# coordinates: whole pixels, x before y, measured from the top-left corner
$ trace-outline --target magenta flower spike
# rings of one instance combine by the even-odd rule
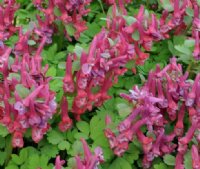
[[[195,123],[193,123],[191,127],[189,129],[185,136],[179,139],[180,146],[181,145],[187,145],[192,139],[194,135],[195,130],[196,132],[197,126],[197,122]]]
[[[136,134],[137,134],[138,139],[140,140],[142,144],[143,150],[145,154],[151,151],[153,144],[153,138],[151,137],[147,137],[140,131],[142,130],[138,130]]]
[[[68,103],[66,97],[63,96],[61,104],[61,119],[62,117],[61,121],[62,120],[59,124],[59,129],[64,132],[65,131],[67,131],[70,127],[71,129],[72,124],[72,121],[68,115]]]
[[[85,168],[85,167],[81,161],[80,157],[78,156],[75,157],[76,163],[76,165],[77,169],[81,169]]]
[[[199,35],[199,31],[196,31],[194,32],[195,36],[195,47],[193,53],[194,58],[197,60],[199,60],[200,58],[200,53],[199,55],[200,51],[200,44]]]
[[[192,145],[191,153],[192,157],[192,165],[193,169],[199,169],[200,167],[200,158],[198,149],[196,145]]]
[[[92,155],[92,154],[85,140],[83,139],[81,139],[82,145],[83,143],[84,156],[86,160],[87,161],[88,161]]]
[[[179,152],[176,156],[175,167],[175,169],[184,169],[184,163],[183,165],[184,158],[184,154],[180,153]]]
[[[56,158],[55,165],[55,169],[62,169],[64,167],[62,167],[65,163],[65,161],[60,159],[60,156],[57,156]]]
[[[200,80],[200,74],[198,74],[195,79],[191,90],[188,94],[186,101],[186,106],[190,107],[194,104],[196,96],[196,92],[197,86]]]
[[[24,144],[23,137],[22,133],[18,131],[14,132],[14,134],[12,140],[12,146],[14,147],[18,147],[22,148]]]
[[[174,130],[177,136],[182,136],[184,128],[183,119],[184,119],[185,111],[186,107],[184,103],[181,105],[180,111],[178,113],[178,120],[175,126],[175,129]]]
[[[70,55],[68,55],[66,65],[66,72],[65,76],[63,80],[63,84],[64,82],[63,87],[65,92],[73,93],[75,89],[72,75],[72,56]]]
[[[83,145],[84,154],[84,158],[83,160],[78,156],[75,157],[76,161],[76,165],[77,169],[93,169],[97,168],[97,167],[100,163],[104,161],[104,158],[102,153],[102,149],[99,147],[98,146],[95,150],[95,154],[93,155],[91,151],[90,151],[88,146],[85,140],[83,139],[81,139],[81,141]]]

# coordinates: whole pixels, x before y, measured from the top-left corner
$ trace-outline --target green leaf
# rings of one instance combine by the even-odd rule
[[[28,149],[24,148],[20,151],[19,156],[22,161],[23,159],[23,163],[28,157]]]
[[[17,165],[11,164],[13,165],[9,165],[5,167],[7,168],[4,169],[19,169]]]
[[[30,91],[21,84],[17,84],[15,87],[15,88],[17,92],[21,98],[26,98],[30,93]]]
[[[65,71],[66,67],[66,62],[59,62],[58,67],[60,69],[64,69]]]
[[[97,146],[95,147],[99,146],[103,148],[109,148],[109,145],[108,140],[105,136],[103,132],[99,134],[97,139],[94,140],[94,144]]]
[[[36,44],[37,43],[33,40],[28,40],[28,45],[32,46]]]
[[[1,167],[4,163],[6,159],[7,155],[7,153],[5,152],[1,152],[0,150],[0,155],[1,153],[0,158],[0,165]]]
[[[9,133],[6,127],[0,124],[0,136],[5,137],[9,134]]]
[[[76,125],[79,130],[87,135],[88,135],[90,131],[90,127],[88,123],[84,121],[79,121],[81,122],[76,123]]]
[[[192,169],[192,162],[191,151],[187,151],[187,152],[184,156],[184,165],[185,169]]]
[[[73,143],[73,144],[71,148],[68,152],[71,156],[76,156],[78,154],[83,155],[83,150],[81,141],[77,140]]]
[[[194,12],[193,9],[188,7],[186,10],[186,14],[192,17],[194,16]]]
[[[88,134],[82,133],[83,132],[78,132],[74,134],[74,138],[77,140],[80,140],[81,138],[86,139],[88,139]]]
[[[50,89],[56,92],[57,92],[62,89],[63,84],[62,79],[54,79],[56,80],[52,80],[50,83]]]
[[[116,106],[119,114],[121,117],[125,117],[131,113],[132,109],[128,104],[124,103],[118,103]]]
[[[48,70],[46,74],[46,76],[55,77],[56,75],[56,68],[53,66],[51,66]]]
[[[46,144],[45,146],[41,148],[41,154],[43,154],[51,158],[56,156],[56,153],[57,155],[59,151],[57,147],[57,146],[49,144]]]
[[[14,154],[12,154],[11,157],[12,157],[12,161],[16,164],[19,165],[23,164],[24,160],[23,162],[23,158],[22,160],[18,155]]]
[[[5,146],[5,137],[4,139],[1,135],[0,138],[0,148],[4,148]]]
[[[175,164],[175,157],[172,155],[168,154],[164,156],[163,159],[165,163],[166,164],[170,166],[174,166]]]
[[[90,130],[91,134],[90,132],[90,137],[94,140],[98,139],[98,136],[103,133],[103,129],[105,128],[105,124],[104,120],[103,120],[96,116],[95,116],[91,119],[90,124]]]
[[[12,80],[14,78],[19,81],[21,77],[18,73],[9,73],[8,80]]]
[[[68,160],[68,164],[67,162],[69,169],[76,168],[76,161],[74,157],[73,158],[69,158]]]
[[[58,52],[55,56],[56,60],[59,60],[67,58],[66,57],[66,55],[67,51],[60,51],[62,52]]]
[[[83,51],[83,48],[80,46],[76,45],[74,49],[74,51],[79,58],[80,58]]]
[[[174,48],[181,53],[185,54],[186,55],[191,55],[192,51],[187,48],[186,46],[182,45],[175,45]]]
[[[123,16],[126,21],[128,25],[130,25],[137,21],[135,17],[123,15]]]
[[[108,169],[132,169],[131,165],[130,165],[126,159],[122,158],[116,158],[118,159],[114,160],[114,162],[110,165]]]
[[[40,167],[40,158],[38,154],[32,154],[29,158],[29,162],[28,169],[35,169]]]
[[[167,165],[163,163],[158,163],[160,164],[156,164],[152,167],[154,167],[154,169],[168,169]]]
[[[132,34],[132,38],[136,41],[138,41],[140,39],[140,35],[138,31],[137,30]]]
[[[66,27],[65,28],[67,32],[70,36],[74,36],[75,30],[75,29],[72,24],[68,24],[64,26]]]
[[[129,148],[125,153],[123,157],[131,164],[136,160],[139,158],[140,151],[139,151],[138,147],[136,147],[132,142],[129,146]]]
[[[54,14],[57,16],[61,16],[61,12],[56,5],[54,8]]]
[[[62,134],[60,134],[62,133],[55,130],[52,130],[48,132],[47,137],[48,142],[54,145],[56,145],[60,143],[60,142],[64,140],[64,138]]]
[[[58,148],[61,150],[69,150],[70,146],[70,143],[66,141],[63,141],[58,144]]]
[[[195,40],[193,39],[188,39],[184,41],[184,46],[189,47],[194,47],[195,45]]]
[[[87,21],[87,25],[88,29],[83,33],[85,34],[92,38],[101,30],[100,26],[95,22],[90,23],[88,22]]]
[[[164,0],[160,3],[163,8],[168,11],[171,12],[174,10],[172,5],[170,1],[168,0]]]

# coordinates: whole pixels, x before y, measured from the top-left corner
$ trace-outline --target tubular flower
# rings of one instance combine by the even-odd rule
[[[149,77],[142,88],[135,86],[130,90],[130,94],[121,94],[121,97],[133,103],[133,110],[128,117],[121,122],[117,127],[119,134],[115,135],[109,128],[105,129],[105,136],[108,138],[111,148],[117,156],[122,156],[123,154],[128,148],[129,143],[133,141],[136,137],[142,145],[144,154],[143,165],[144,168],[149,168],[154,158],[158,156],[162,156],[177,150],[178,152],[176,159],[176,168],[178,169],[183,168],[183,156],[187,150],[189,144],[193,137],[198,138],[199,134],[195,134],[199,129],[199,115],[195,112],[198,105],[198,101],[200,96],[198,92],[193,92],[198,90],[200,84],[199,73],[191,84],[187,81],[188,73],[183,74],[181,65],[176,63],[176,59],[172,58],[169,64],[161,70],[159,66],[157,66],[156,70],[149,73]],[[186,111],[189,114],[190,126],[186,134],[182,135],[185,129],[183,120],[186,115]],[[165,134],[166,124],[169,124],[174,121],[177,121],[173,131],[169,134]],[[192,151],[196,159],[197,154],[196,150]],[[146,127],[146,131],[141,130],[142,125]],[[146,136],[147,133],[151,133],[152,137]],[[174,143],[174,139],[178,139],[178,143]]]

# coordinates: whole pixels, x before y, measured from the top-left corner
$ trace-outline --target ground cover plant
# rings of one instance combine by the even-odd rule
[[[0,0],[0,167],[8,169],[106,169],[135,169],[140,168],[163,169],[200,169],[200,151],[199,147],[200,137],[200,19],[200,0],[77,0]]]

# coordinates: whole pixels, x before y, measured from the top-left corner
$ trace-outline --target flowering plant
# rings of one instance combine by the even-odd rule
[[[83,0],[0,0],[0,155],[0,165],[7,169],[19,168],[30,169],[46,169],[53,168],[60,169],[64,168],[71,169],[113,169],[149,168],[160,169],[171,168],[182,169],[199,168],[199,142],[200,80],[200,53],[200,13],[200,0],[154,0],[148,1],[116,0],[95,1]]]

